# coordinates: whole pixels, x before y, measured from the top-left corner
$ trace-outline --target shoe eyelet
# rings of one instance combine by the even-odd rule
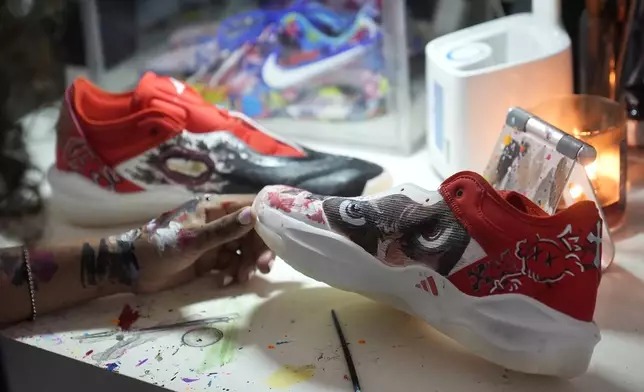
[[[460,189],[457,189],[455,193],[455,197],[458,198],[462,197],[464,193],[464,190],[462,188],[458,188]]]

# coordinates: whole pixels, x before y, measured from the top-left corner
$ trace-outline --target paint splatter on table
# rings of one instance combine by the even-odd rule
[[[403,388],[414,391],[465,391],[492,392],[507,387],[510,380],[513,392],[541,391],[545,388],[560,392],[579,390],[598,392],[627,389],[609,383],[596,373],[602,369],[614,369],[614,343],[603,346],[604,353],[588,374],[565,383],[511,373],[473,356],[428,326],[423,321],[357,295],[333,289],[304,277],[284,264],[278,263],[266,281],[257,276],[250,285],[217,291],[208,277],[174,290],[147,296],[122,296],[99,300],[78,308],[42,317],[35,323],[24,323],[3,331],[4,335],[21,342],[101,368],[117,377],[130,377],[174,391],[205,391],[220,392],[265,391],[319,392],[326,391],[350,391],[352,387],[335,329],[330,318],[330,309],[335,309],[340,317],[364,391],[395,391]],[[112,321],[119,319],[125,305],[129,305],[132,314],[138,311],[138,318],[125,329]],[[640,372],[629,377],[629,385],[644,385],[644,374]],[[602,339],[615,342],[615,335],[607,331]],[[639,347],[636,341],[630,340],[627,347]]]
[[[312,378],[314,376],[316,369],[316,365],[312,364],[307,365],[298,366],[290,365],[284,365],[278,370],[268,379],[267,383],[270,388],[281,389],[290,388],[297,384],[305,382]]]
[[[233,391],[280,389],[311,391],[307,386],[319,373],[339,385],[343,385],[344,365],[335,336],[328,323],[328,313],[321,309],[315,317],[303,315],[308,310],[306,304],[292,308],[287,317],[275,317],[276,313],[270,309],[274,300],[284,295],[281,290],[273,290],[258,297],[250,287],[230,288],[227,296],[213,287],[211,281],[204,279],[188,286],[155,295],[136,297],[117,297],[100,300],[86,306],[41,318],[37,324],[25,323],[4,331],[6,335],[22,342],[99,367],[116,374],[133,377],[152,384],[176,391],[211,389]],[[283,280],[294,287],[288,294],[289,298],[298,291],[321,286],[283,265],[288,273]],[[330,301],[328,307],[336,305],[335,301]]]

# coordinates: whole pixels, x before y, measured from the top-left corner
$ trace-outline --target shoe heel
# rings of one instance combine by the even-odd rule
[[[450,317],[441,329],[474,353],[490,361],[512,370],[528,373],[570,378],[583,374],[588,368],[595,346],[600,341],[600,332],[595,324],[574,319],[525,296],[510,294],[474,299],[468,307],[463,307],[456,317]]]

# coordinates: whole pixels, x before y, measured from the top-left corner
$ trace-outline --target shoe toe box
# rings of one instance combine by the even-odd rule
[[[258,194],[253,205],[258,217],[262,219],[271,215],[274,217],[277,212],[281,218],[288,217],[316,227],[327,228],[326,219],[323,209],[323,201],[326,197],[317,195],[305,190],[293,187],[280,185],[265,186]]]
[[[347,197],[353,197],[362,195],[369,192],[370,184],[378,180],[386,174],[381,166],[373,163],[353,158],[337,157],[337,170],[307,179],[299,183],[298,187],[305,189],[315,194],[320,194]],[[381,187],[385,189],[391,184],[384,182]]]

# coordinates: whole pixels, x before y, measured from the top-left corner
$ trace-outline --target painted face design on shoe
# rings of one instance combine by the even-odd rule
[[[263,203],[271,208],[274,208],[288,214],[292,217],[311,224],[316,224],[323,225],[326,223],[324,214],[322,208],[322,201],[327,197],[318,195],[299,189],[286,186],[275,186],[273,189],[262,194]]]
[[[153,149],[133,159],[121,164],[121,170],[132,180],[143,186],[177,184],[184,186],[189,190],[196,193],[223,193],[230,182],[225,176],[233,171],[240,161],[244,159],[242,152],[246,146],[227,132],[218,132],[203,134],[195,134],[184,132],[178,136]]]
[[[461,258],[470,241],[470,237],[464,228],[453,215],[446,203],[441,199],[432,203],[420,203],[403,194],[392,194],[381,197],[356,199],[335,197],[327,198],[323,203],[323,209],[331,229],[345,236],[384,263],[390,266],[403,266],[413,264],[422,264],[431,268],[443,275],[447,275]]]

